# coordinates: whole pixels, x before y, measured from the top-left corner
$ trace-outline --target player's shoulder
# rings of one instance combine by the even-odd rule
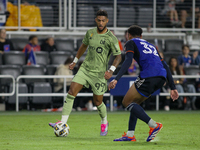
[[[91,28],[86,31],[90,32],[94,32],[97,28],[95,27],[93,28]]]
[[[135,44],[133,40],[129,40],[129,42],[128,40],[124,46],[124,50],[125,52],[130,51],[134,51]]]
[[[125,45],[125,47],[130,46],[135,44],[135,42],[131,39],[132,40],[127,41]]]
[[[110,37],[116,37],[108,28],[106,35]]]
[[[135,39],[131,39],[136,43],[136,45],[140,44],[138,45],[145,45],[143,44],[147,45],[145,44],[150,45],[151,45],[155,47],[152,43],[150,43],[144,39],[138,38],[133,38]]]
[[[107,33],[105,35],[113,41],[118,41],[117,37],[108,29]]]
[[[97,28],[92,28],[87,30],[87,34],[95,34],[95,29]]]

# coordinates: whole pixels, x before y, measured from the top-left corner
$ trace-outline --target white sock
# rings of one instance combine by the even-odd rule
[[[127,131],[126,135],[129,137],[133,137],[134,135],[134,131]]]
[[[154,128],[158,126],[157,125],[155,121],[151,119],[150,120],[148,123],[149,127],[150,127]]]
[[[70,115],[62,115],[61,122],[62,122],[66,124],[68,120],[69,116]]]
[[[103,117],[105,118],[101,118],[101,124],[107,124],[107,116]]]

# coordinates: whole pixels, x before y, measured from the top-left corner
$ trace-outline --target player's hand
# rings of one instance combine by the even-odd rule
[[[179,95],[177,90],[171,90],[170,93],[170,95],[173,101],[176,101],[174,100],[178,99]]]
[[[109,83],[108,89],[111,90],[109,89],[114,89],[118,81],[114,79]]]
[[[72,70],[73,70],[76,64],[77,63],[72,62],[69,66],[69,69]]]
[[[107,80],[111,78],[113,74],[114,73],[110,70],[107,70],[105,73],[104,78]]]

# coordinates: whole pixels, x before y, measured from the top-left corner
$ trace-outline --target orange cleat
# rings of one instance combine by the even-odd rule
[[[146,141],[149,142],[154,139],[161,129],[162,129],[163,125],[161,123],[157,123],[156,122],[157,126],[156,128],[152,128],[150,127],[149,135]]]
[[[135,136],[131,137],[126,136],[126,132],[125,131],[121,138],[114,139],[114,141],[136,141],[136,140]]]

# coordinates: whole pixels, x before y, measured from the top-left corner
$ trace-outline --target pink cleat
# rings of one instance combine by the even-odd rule
[[[53,129],[54,128],[56,124],[62,122],[60,121],[59,121],[55,123],[49,123],[49,127],[50,125]]]
[[[108,132],[108,128],[109,124],[107,121],[107,124],[101,124],[101,130],[100,135],[102,136],[106,136]]]

